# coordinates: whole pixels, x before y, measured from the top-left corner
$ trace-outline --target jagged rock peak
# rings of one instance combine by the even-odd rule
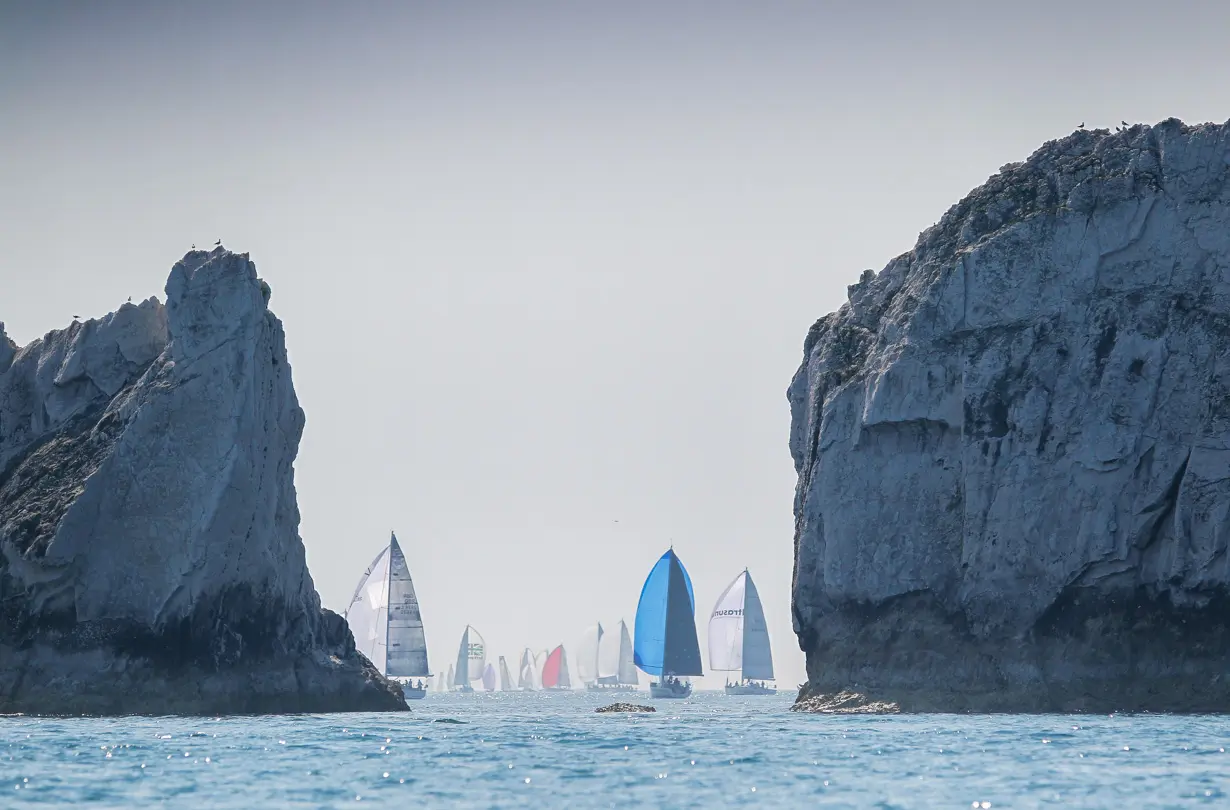
[[[53,332],[17,351],[0,381],[0,711],[72,713],[287,711],[404,708],[400,692],[357,653],[343,619],[322,608],[305,562],[292,469],[305,420],[292,384],[281,322],[268,310],[269,292],[248,256],[217,249],[191,252],[174,265],[166,286],[167,305],[153,299]]]
[[[1230,709],[1230,687],[1221,681],[1230,648],[1230,476],[1230,269],[1230,126],[1173,121],[1117,131],[1080,131],[1044,145],[1024,162],[1010,164],[950,209],[909,251],[849,287],[849,302],[811,327],[789,395],[792,417],[790,448],[797,470],[794,617],[814,693],[832,693],[848,687],[911,709]]]

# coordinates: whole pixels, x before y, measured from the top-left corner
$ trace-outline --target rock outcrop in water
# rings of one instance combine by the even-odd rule
[[[807,656],[810,693],[850,689],[915,710],[1230,710],[1230,126],[1168,122],[1118,132],[1082,131],[1046,144],[1024,163],[1008,165],[922,234],[915,248],[849,288],[849,302],[811,327],[788,397],[792,413],[790,447],[798,475],[793,603],[795,629]]]
[[[75,323],[19,349],[0,331],[0,712],[76,714],[285,712],[406,709],[402,694],[357,653],[344,619],[322,608],[306,565],[292,471],[304,420],[292,385],[281,323],[267,308],[269,291],[247,256],[220,249],[190,252],[171,270],[165,307],[155,299],[124,307],[102,319]]]

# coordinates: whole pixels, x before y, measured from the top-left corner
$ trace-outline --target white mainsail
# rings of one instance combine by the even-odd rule
[[[577,650],[577,669],[579,677],[582,683],[588,684],[597,682],[599,675],[599,653],[603,632],[603,626],[599,623],[588,628],[583,635]]]
[[[536,689],[543,689],[542,678],[543,667],[549,654],[549,651],[544,650],[534,655],[534,684]]]
[[[510,691],[514,688],[511,675],[504,656],[499,656],[498,661],[499,665],[500,687],[502,691]]]
[[[740,672],[743,679],[770,680],[774,678],[769,637],[761,603],[749,573],[745,571],[739,574],[718,599],[710,618],[708,635],[710,669],[718,671]]]
[[[422,677],[430,675],[424,629],[419,605],[407,561],[395,535],[391,534],[389,550],[386,666],[384,674],[394,677]]]
[[[603,684],[618,684],[619,657],[620,653],[620,637],[618,633],[608,633],[603,630],[600,635],[597,653],[597,682]]]
[[[619,624],[620,628],[619,639],[617,675],[617,683],[627,685],[639,685],[638,672],[634,662],[634,650],[632,640],[625,622],[621,620]]]
[[[387,662],[389,559],[389,547],[385,547],[378,555],[364,573],[357,586],[351,601],[344,615],[354,637],[357,650],[370,660],[377,669],[383,673]]]
[[[454,666],[450,663],[448,670],[446,680],[446,689],[450,689],[456,685],[454,680],[455,674]]]
[[[569,674],[567,654],[561,647],[561,659],[559,677],[557,687],[563,689],[571,689],[571,682]]]
[[[535,670],[533,653],[529,648],[525,648],[522,654],[519,666],[519,671],[517,685],[519,689],[526,690],[531,690],[535,689]]]
[[[482,682],[485,690],[489,692],[496,692],[497,684],[497,676],[494,664],[488,663],[485,667],[482,674]]]
[[[406,560],[395,535],[391,535],[390,541],[363,574],[345,614],[346,620],[355,638],[356,646],[383,674],[395,677],[424,677],[430,675],[421,613]]]

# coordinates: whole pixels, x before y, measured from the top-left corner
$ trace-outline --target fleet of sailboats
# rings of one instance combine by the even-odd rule
[[[693,693],[690,678],[704,675],[695,619],[695,600],[690,576],[672,546],[652,567],[643,585],[637,607],[634,639],[623,620],[611,631],[598,622],[586,629],[576,650],[575,664],[580,682],[589,691],[638,691],[638,669],[651,676],[649,691],[653,698],[687,698]],[[345,614],[358,650],[386,676],[399,682],[407,698],[423,698],[431,681],[423,622],[408,563],[395,534],[391,534],[389,542],[363,574]],[[734,579],[717,600],[708,622],[708,669],[729,674],[724,691],[731,696],[776,694],[770,639],[759,593],[747,568]],[[455,663],[437,677],[436,691],[473,692],[477,680],[485,691],[561,691],[573,689],[567,653],[563,645],[536,654],[527,646],[521,653],[515,681],[503,655],[488,663],[485,639],[472,625],[465,625]]]

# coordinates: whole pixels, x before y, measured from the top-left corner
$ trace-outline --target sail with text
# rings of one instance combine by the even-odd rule
[[[740,678],[746,680],[774,680],[774,674],[769,634],[759,594],[749,572],[745,568],[720,596],[712,612],[708,628],[709,661],[711,670],[741,673]]]

